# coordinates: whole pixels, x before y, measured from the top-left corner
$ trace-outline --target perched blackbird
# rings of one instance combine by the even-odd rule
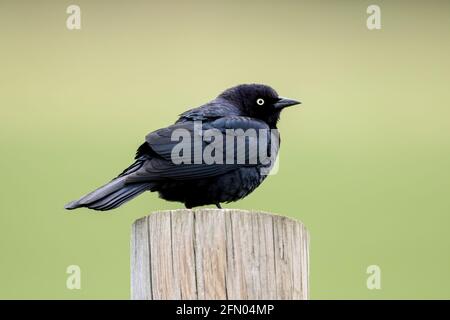
[[[269,86],[258,84],[242,84],[226,90],[213,100],[199,107],[184,112],[174,125],[149,133],[146,137],[145,142],[138,148],[134,163],[110,182],[77,200],[68,203],[64,208],[69,209],[84,207],[96,210],[109,210],[117,207],[146,191],[157,191],[162,199],[184,203],[187,208],[204,205],[214,204],[221,209],[220,203],[236,201],[246,196],[259,186],[267,174],[262,169],[270,169],[278,152],[279,139],[274,140],[275,135],[270,134],[276,130],[281,110],[286,107],[296,105],[301,102],[277,96],[277,92]],[[265,151],[270,158],[268,162],[255,156],[256,151]],[[232,135],[239,131],[245,139],[239,141],[238,135]],[[246,132],[257,132],[257,136],[247,135]],[[202,159],[207,149],[209,157]],[[186,138],[183,146],[181,143],[182,137]],[[264,135],[266,139],[261,140]]]

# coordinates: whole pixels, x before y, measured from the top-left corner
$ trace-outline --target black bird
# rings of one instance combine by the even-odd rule
[[[134,163],[110,182],[77,200],[68,203],[64,208],[69,209],[84,207],[96,210],[108,210],[116,208],[145,191],[157,191],[160,197],[169,201],[183,202],[187,208],[204,205],[214,204],[221,209],[220,203],[236,201],[246,196],[259,186],[266,176],[261,170],[271,166],[278,150],[278,146],[270,153],[275,143],[273,137],[267,135],[268,144],[262,146],[259,139],[245,137],[245,163],[237,161],[238,143],[229,146],[226,142],[222,157],[226,152],[225,148],[229,148],[232,160],[214,163],[194,162],[177,163],[173,159],[173,150],[180,140],[174,139],[173,135],[177,129],[193,134],[194,138],[196,133],[194,123],[201,121],[202,133],[211,128],[226,141],[229,130],[246,129],[265,130],[276,129],[282,109],[301,103],[295,100],[279,97],[275,90],[268,86],[259,84],[242,84],[226,90],[213,100],[199,107],[184,112],[174,125],[149,133],[146,137],[145,142],[138,148]],[[258,160],[251,162],[249,148],[257,149],[265,148],[272,160],[268,163]],[[201,150],[217,139],[209,141],[201,141]]]

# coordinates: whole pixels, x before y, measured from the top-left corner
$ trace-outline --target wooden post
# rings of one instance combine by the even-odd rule
[[[309,251],[309,234],[301,222],[282,216],[265,213],[226,209],[182,209],[179,210],[156,212],[135,221],[132,228],[131,243],[131,299],[192,299],[196,300],[209,299],[308,299]]]

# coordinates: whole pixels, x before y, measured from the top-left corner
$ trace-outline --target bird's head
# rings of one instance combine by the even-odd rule
[[[219,97],[228,101],[240,109],[243,115],[259,119],[264,121],[269,124],[270,127],[274,128],[279,119],[280,113],[284,108],[295,105],[300,104],[300,102],[295,100],[282,97],[280,97],[274,89],[266,85],[258,84],[243,84],[225,90]]]

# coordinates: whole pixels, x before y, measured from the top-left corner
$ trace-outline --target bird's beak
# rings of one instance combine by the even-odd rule
[[[283,108],[299,104],[301,104],[301,102],[292,99],[281,97],[280,96],[280,100],[275,103],[274,106],[277,109],[283,109]]]

